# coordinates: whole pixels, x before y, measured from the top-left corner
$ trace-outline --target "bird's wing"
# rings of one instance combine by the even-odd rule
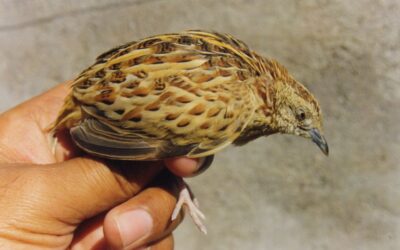
[[[93,155],[106,158],[120,160],[156,160],[176,156],[185,155],[195,146],[187,145],[181,146],[171,145],[169,140],[159,140],[155,138],[149,138],[139,134],[129,132],[125,133],[119,129],[92,118],[87,118],[79,125],[70,129],[70,131],[72,138],[77,145],[85,151]]]
[[[80,104],[86,118],[82,123],[71,130],[74,140],[87,151],[110,158],[143,160],[185,155],[196,157],[212,154],[228,145],[237,138],[251,118],[255,110],[254,97],[251,86],[257,76],[257,71],[247,62],[248,58],[241,58],[240,50],[211,34],[210,37],[196,33],[173,34],[154,37],[107,52],[91,67],[83,72],[74,82],[74,97]]]

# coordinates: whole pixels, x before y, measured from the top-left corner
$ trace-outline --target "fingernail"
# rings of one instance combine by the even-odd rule
[[[198,167],[197,171],[196,171],[191,175],[194,176],[198,175],[202,173],[209,168],[213,161],[214,157],[214,155],[210,155],[199,159],[198,163]]]
[[[120,215],[116,220],[120,234],[123,245],[125,247],[130,245],[136,241],[146,236],[151,232],[153,225],[153,219],[147,211],[143,210],[134,210],[132,211],[128,211]]]

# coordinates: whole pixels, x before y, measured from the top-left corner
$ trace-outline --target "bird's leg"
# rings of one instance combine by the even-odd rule
[[[197,200],[194,196],[188,185],[184,182],[182,178],[178,178],[179,184],[179,198],[171,217],[172,220],[175,220],[177,217],[182,208],[182,207],[186,210],[184,211],[189,213],[192,219],[195,224],[199,229],[201,231],[205,234],[207,234],[207,232],[206,228],[203,223],[203,220],[205,220],[205,216],[204,215],[199,209],[199,205]]]

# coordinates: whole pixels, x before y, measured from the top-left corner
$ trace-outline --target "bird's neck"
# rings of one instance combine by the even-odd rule
[[[266,76],[266,77],[258,79],[254,85],[254,90],[256,102],[257,107],[255,111],[251,121],[248,125],[248,128],[254,132],[254,130],[260,131],[264,134],[267,135],[279,132],[279,121],[279,116],[277,108],[282,104],[279,102],[285,101],[285,94],[289,87],[282,82],[281,81],[277,81],[270,77]]]
[[[272,115],[274,111],[274,89],[272,85],[273,81],[269,78],[265,77],[259,77],[251,87],[255,98],[254,99],[256,107],[254,113],[246,127],[241,133],[240,135],[234,142],[235,145],[243,145],[259,137],[275,133],[270,126],[272,119]]]
[[[269,116],[273,113],[274,107],[274,95],[275,91],[273,85],[274,83],[272,79],[268,77],[259,77],[252,86],[255,99],[256,107],[257,105],[256,113],[259,113],[260,115],[268,117]]]

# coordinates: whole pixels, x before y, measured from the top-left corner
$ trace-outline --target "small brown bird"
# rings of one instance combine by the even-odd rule
[[[284,67],[274,60],[265,58],[250,50],[246,44],[230,35],[196,30],[154,36],[135,42],[131,42],[108,51],[99,56],[94,64],[79,75],[72,84],[72,91],[66,99],[65,104],[51,130],[55,132],[64,129],[69,129],[74,142],[82,149],[90,154],[105,158],[121,160],[155,160],[178,156],[199,157],[209,156],[231,144],[242,145],[259,137],[279,133],[292,134],[312,139],[327,156],[328,146],[322,134],[322,122],[321,111],[317,101],[311,93],[291,76]],[[179,201],[172,217],[174,220],[184,203],[189,209],[192,217],[201,230],[206,232],[201,220],[203,216],[190,196],[187,186],[183,186]]]

